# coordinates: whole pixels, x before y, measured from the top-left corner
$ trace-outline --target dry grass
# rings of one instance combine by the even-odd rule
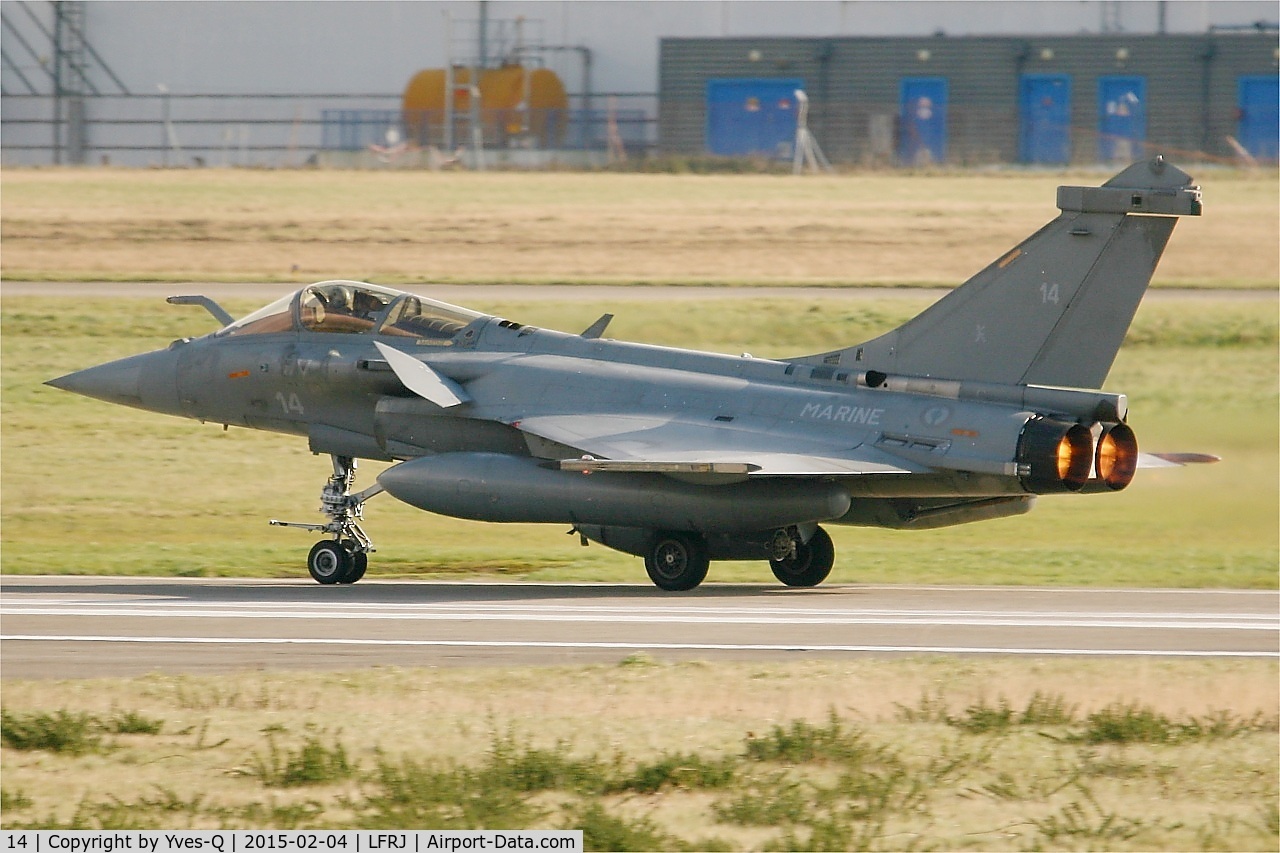
[[[1132,845],[1112,838],[1109,849],[1210,847],[1195,840],[1194,830],[1231,823],[1227,844],[1267,843],[1256,811],[1276,785],[1275,736],[1263,733],[1206,743],[1083,749],[1036,734],[966,735],[935,722],[907,722],[902,711],[927,702],[955,713],[1003,698],[1020,709],[1037,693],[1062,697],[1080,717],[1118,702],[1136,702],[1177,719],[1226,711],[1238,718],[1278,716],[1275,661],[1012,661],[926,657],[736,664],[662,663],[634,656],[615,666],[503,669],[375,670],[327,674],[251,673],[228,677],[147,676],[133,679],[6,682],[4,704],[9,713],[69,708],[105,718],[124,709],[164,723],[162,734],[117,736],[107,750],[80,756],[3,749],[4,789],[31,802],[3,816],[7,826],[37,818],[65,821],[83,803],[153,803],[171,795],[190,806],[195,826],[217,825],[218,810],[320,804],[309,825],[342,825],[370,789],[367,777],[296,789],[266,788],[255,774],[272,741],[287,750],[309,740],[343,751],[359,769],[390,761],[481,763],[499,738],[573,755],[645,761],[676,753],[706,756],[741,755],[744,739],[802,720],[821,725],[832,713],[910,762],[926,762],[948,753],[967,756],[964,772],[939,780],[926,808],[894,816],[888,828],[948,848],[1023,849],[1037,837],[1028,820],[1047,820],[1078,802],[1094,822],[1108,812],[1158,828],[1179,821],[1185,829],[1139,836]],[[716,793],[665,789],[656,793],[615,796],[605,802],[612,811],[633,820],[645,817],[679,838],[726,838],[734,849],[757,848],[778,832],[712,823]],[[899,849],[908,843],[891,835],[876,842],[878,849]],[[804,778],[820,784],[830,771],[818,767]],[[182,826],[189,817],[175,807],[171,825]],[[1094,816],[1084,790],[1106,810]]]
[[[5,170],[2,176],[3,276],[12,280],[285,280],[348,277],[380,281],[955,285],[964,280],[1051,218],[1058,183],[1097,184],[1106,174],[984,173],[938,175],[854,174],[819,178],[589,174],[259,171]],[[1157,274],[1156,285],[1273,287],[1279,277],[1275,247],[1280,220],[1276,181],[1217,169],[1203,175],[1207,215],[1183,222]]]
[[[924,694],[941,694],[953,710],[1002,696],[1020,708],[1037,692],[1063,694],[1085,714],[1119,701],[1138,700],[1167,715],[1201,715],[1227,709],[1242,715],[1280,713],[1275,661],[1141,659],[1136,661],[1043,659],[1020,661],[927,657],[779,663],[660,663],[638,654],[616,667],[502,668],[415,670],[381,667],[368,671],[324,674],[247,673],[226,677],[145,676],[141,678],[79,681],[5,681],[5,708],[70,708],[104,716],[118,707],[164,718],[181,711],[178,725],[196,722],[215,710],[260,715],[264,726],[277,714],[296,715],[337,730],[345,725],[339,718],[327,724],[318,716],[340,705],[349,719],[361,720],[358,735],[389,749],[439,749],[463,757],[488,744],[489,721],[520,716],[540,741],[572,740],[590,748],[615,746],[643,757],[688,741],[738,737],[744,727],[753,730],[794,719],[821,721],[833,709],[843,716],[870,723],[893,721],[902,706],[913,707]],[[413,718],[473,727],[472,738],[436,744],[430,727],[414,732],[396,732],[395,721]],[[215,741],[233,733],[211,729],[207,736]],[[373,721],[394,726],[380,734]]]

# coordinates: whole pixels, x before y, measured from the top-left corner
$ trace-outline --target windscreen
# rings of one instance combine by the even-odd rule
[[[361,282],[340,280],[321,282],[279,299],[222,329],[217,335],[251,335],[284,333],[299,329],[310,332],[349,334],[377,333],[383,335],[414,338],[422,344],[447,345],[465,327],[486,315],[433,300]]]
[[[298,294],[294,293],[283,297],[235,322],[221,330],[217,335],[240,335],[267,334],[287,332],[293,330],[292,303]]]

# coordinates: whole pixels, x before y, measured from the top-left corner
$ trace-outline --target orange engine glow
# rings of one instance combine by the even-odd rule
[[[1064,434],[1057,445],[1057,468],[1058,476],[1064,486],[1071,491],[1079,490],[1087,482],[1092,464],[1093,449],[1092,436],[1089,430],[1077,424]]]
[[[1092,431],[1085,425],[1038,416],[1028,421],[1020,438],[1017,454],[1019,475],[1028,491],[1038,494],[1082,490],[1088,482],[1094,465],[1094,448]]]
[[[1095,467],[1097,475],[1111,490],[1121,490],[1131,482],[1136,471],[1138,459],[1138,447],[1133,430],[1125,424],[1120,423],[1107,427],[1098,441],[1095,459]]]
[[[1070,475],[1075,459],[1076,453],[1069,435],[1062,437],[1058,445],[1056,458],[1058,475],[1059,479],[1066,480]]]

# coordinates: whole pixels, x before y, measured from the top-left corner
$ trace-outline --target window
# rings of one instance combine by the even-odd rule
[[[414,338],[421,344],[448,346],[454,337],[468,325],[486,315],[412,295],[404,295],[392,308],[385,323],[379,330],[379,334]]]
[[[217,335],[250,335],[289,332],[293,330],[292,304],[297,294],[295,293],[281,298],[222,329]]]

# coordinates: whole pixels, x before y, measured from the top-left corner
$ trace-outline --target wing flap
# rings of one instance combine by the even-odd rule
[[[722,462],[689,462],[630,460],[603,460],[588,456],[578,459],[570,459],[558,460],[558,469],[584,473],[604,472],[625,473],[704,474],[747,475],[760,467],[746,463]]]

